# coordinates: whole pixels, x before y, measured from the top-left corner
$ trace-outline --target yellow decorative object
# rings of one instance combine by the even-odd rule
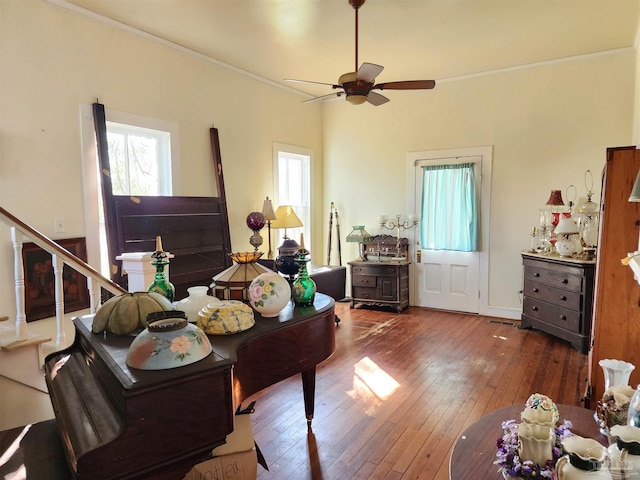
[[[249,306],[242,302],[237,300],[225,300],[215,303],[211,303],[201,309],[198,314],[197,326],[201,328],[206,334],[215,335],[227,335],[243,331],[253,327],[255,323],[253,311]]]
[[[529,424],[542,425],[550,427],[554,427],[559,418],[559,413],[556,405],[550,398],[545,395],[535,393],[529,397],[525,404],[525,408],[521,415],[521,420]]]
[[[99,308],[94,317],[92,324],[92,331],[95,333],[101,333],[105,331],[121,335],[126,335],[139,329],[143,329],[147,327],[147,323],[146,319],[148,314],[161,311],[173,310],[174,308],[171,302],[164,296],[155,292],[136,292],[134,293],[126,293],[112,298],[108,300]]]

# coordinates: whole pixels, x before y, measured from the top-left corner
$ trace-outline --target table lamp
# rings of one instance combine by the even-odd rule
[[[364,226],[361,225],[357,226],[353,226],[353,230],[346,238],[346,242],[358,242],[359,261],[365,261],[366,259],[364,253],[364,243],[369,242],[373,240],[373,236],[366,231]]]
[[[271,240],[271,234],[272,222],[277,219],[276,213],[274,211],[272,203],[268,196],[267,196],[263,203],[262,213],[267,223],[268,233],[268,259],[273,259],[273,254]]]
[[[299,265],[295,260],[299,245],[294,239],[290,239],[287,235],[287,228],[295,228],[303,226],[301,221],[293,209],[290,205],[280,205],[276,211],[276,220],[271,222],[271,227],[278,229],[285,229],[283,242],[278,249],[278,255],[275,260],[276,269],[289,277],[289,281],[292,282],[294,277],[299,271]]]

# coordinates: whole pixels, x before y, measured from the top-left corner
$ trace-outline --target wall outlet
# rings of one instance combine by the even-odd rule
[[[60,233],[65,232],[65,226],[64,221],[62,218],[58,217],[54,219],[54,232],[56,233]]]

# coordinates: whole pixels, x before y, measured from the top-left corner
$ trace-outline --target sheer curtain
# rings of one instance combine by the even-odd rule
[[[421,244],[423,249],[469,251],[476,251],[478,247],[478,212],[476,188],[475,163],[463,163],[463,164],[423,166],[423,185],[421,219]]]

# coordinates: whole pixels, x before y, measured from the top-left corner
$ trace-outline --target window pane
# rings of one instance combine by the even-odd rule
[[[107,122],[107,132],[113,195],[129,195],[148,196],[171,195],[171,153],[170,133],[168,132],[129,125]]]
[[[157,196],[159,188],[157,148],[157,142],[155,138],[137,135],[128,135],[128,147],[129,169],[130,176],[129,185],[129,193],[136,195],[148,195]]]

